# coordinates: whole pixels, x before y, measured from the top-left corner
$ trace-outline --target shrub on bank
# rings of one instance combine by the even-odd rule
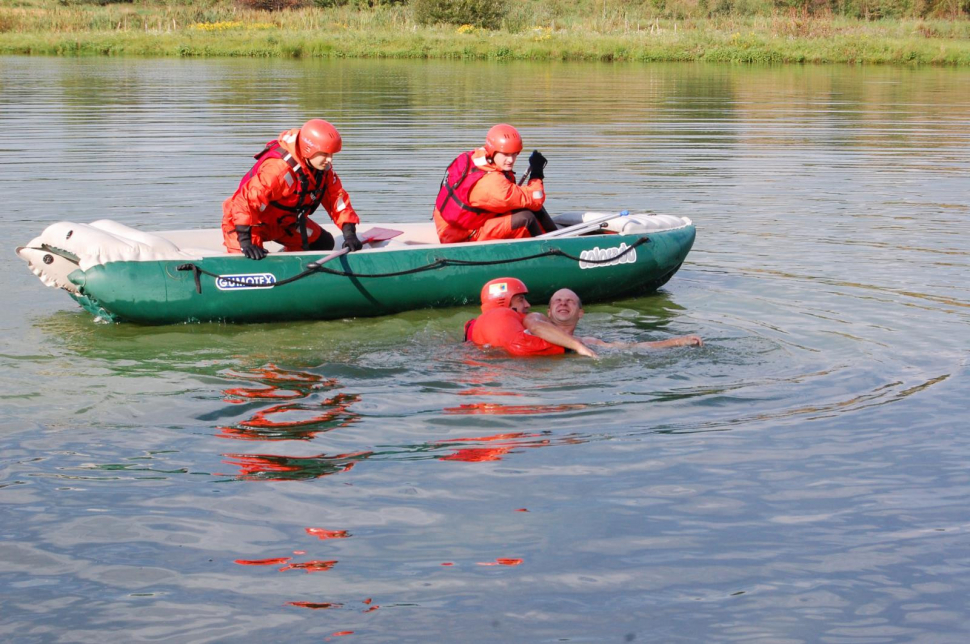
[[[237,0],[237,3],[243,8],[264,11],[279,11],[298,8],[305,6],[304,0]]]
[[[446,24],[459,25],[471,25],[487,29],[499,29],[508,10],[508,6],[504,0],[409,0],[415,22],[422,25]]]
[[[80,5],[83,4],[98,5],[102,6],[112,4],[132,4],[134,0],[58,0],[58,4],[62,6]]]
[[[915,18],[937,17],[956,18],[970,14],[970,0],[773,0],[774,8],[793,13],[815,17],[837,16],[859,18],[864,20],[895,19],[908,17]],[[739,0],[722,0],[733,3]]]

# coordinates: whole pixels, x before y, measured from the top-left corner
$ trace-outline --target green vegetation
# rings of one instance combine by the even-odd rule
[[[448,58],[492,60],[703,61],[776,63],[815,62],[970,65],[970,0],[515,0],[302,0],[7,0],[0,10],[0,54],[182,56]]]

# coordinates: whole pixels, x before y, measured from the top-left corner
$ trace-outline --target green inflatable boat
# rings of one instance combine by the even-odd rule
[[[538,238],[457,244],[439,244],[432,223],[385,224],[359,233],[365,249],[357,252],[281,252],[268,243],[269,256],[259,261],[225,253],[220,229],[144,232],[107,219],[85,224],[66,222],[53,223],[38,237],[16,251],[45,285],[66,290],[82,307],[101,320],[153,325],[195,322],[265,322],[291,320],[318,320],[387,315],[409,310],[478,304],[481,286],[495,277],[514,276],[526,282],[533,302],[544,302],[560,287],[572,288],[587,302],[608,301],[650,292],[665,284],[680,267],[695,240],[695,227],[688,218],[669,215],[586,213],[556,217],[562,229]],[[343,237],[335,230],[337,249]]]

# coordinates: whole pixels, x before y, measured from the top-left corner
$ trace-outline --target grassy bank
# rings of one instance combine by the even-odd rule
[[[0,54],[69,55],[114,55],[188,57],[244,56],[251,57],[332,57],[441,58],[491,60],[696,61],[780,63],[850,63],[970,65],[970,23],[965,19],[920,19],[868,20],[772,9],[765,15],[727,15],[696,18],[653,15],[638,4],[639,12],[603,11],[593,14],[583,12],[548,14],[545,3],[522,3],[495,29],[449,24],[421,25],[408,5],[305,7],[272,12],[247,9],[228,1],[212,0],[191,5],[149,0],[124,4],[75,4],[70,0],[20,0],[19,6],[0,6]]]

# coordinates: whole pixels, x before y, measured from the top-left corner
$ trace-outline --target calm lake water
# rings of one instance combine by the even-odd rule
[[[965,642],[970,635],[970,432],[967,425],[970,367],[970,72],[944,69],[537,64],[351,61],[329,62],[0,58],[0,188],[3,237],[0,364],[0,640],[22,642],[362,641],[367,642]],[[460,344],[462,326],[474,307],[320,323],[146,327],[98,324],[63,293],[42,286],[13,251],[54,221],[109,218],[148,230],[218,226],[221,206],[266,140],[317,115],[336,123],[346,144],[335,165],[365,223],[426,220],[444,166],[498,121],[512,122],[546,156],[550,211],[651,210],[692,217],[698,239],[682,270],[656,295],[589,307],[580,329],[605,339],[653,340],[693,332],[705,337],[704,348],[526,360],[500,359]]]

